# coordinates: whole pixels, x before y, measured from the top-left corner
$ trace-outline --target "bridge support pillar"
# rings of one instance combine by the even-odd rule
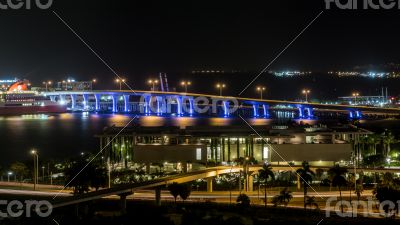
[[[112,95],[113,107],[113,112],[118,112],[118,96],[116,95]]]
[[[89,101],[88,94],[83,94],[83,100],[84,98],[83,103],[84,110],[88,109],[89,104],[88,106]]]
[[[253,181],[254,183],[253,179],[254,177],[250,175],[247,180],[248,180],[248,185],[247,183],[248,190],[246,191],[250,192],[253,192]]]
[[[304,118],[304,111],[302,107],[298,107],[299,114],[299,118]]]
[[[70,95],[71,99],[71,109],[74,110],[76,109],[76,97],[78,97],[74,94],[72,94]]]
[[[59,96],[60,100],[60,104],[62,104],[62,105],[66,104],[66,96],[65,95],[61,95]]]
[[[229,107],[230,105],[228,101],[223,101],[223,105],[224,115],[225,117],[229,117],[230,115],[230,111]]]
[[[259,109],[259,105],[257,104],[253,104],[253,117],[258,117],[259,115],[259,111],[258,113]]]
[[[313,109],[309,107],[307,107],[307,109],[306,107],[304,111],[308,114],[307,115],[308,118],[312,118],[313,116]]]
[[[207,180],[207,192],[211,193],[212,191],[213,193],[213,177],[208,177]]]
[[[166,107],[165,98],[162,96],[157,96],[156,99],[157,109],[156,111],[157,115],[160,115],[167,112]]]
[[[181,115],[183,114],[182,109],[182,97],[178,96],[177,95],[176,100],[177,106],[176,104],[177,110],[177,115]]]
[[[189,99],[189,114],[192,115],[193,115],[194,111],[194,98],[193,97],[189,97],[188,101]]]
[[[102,95],[98,94],[93,95],[95,96],[95,109],[96,111],[100,111],[100,104],[101,96]]]
[[[126,214],[126,208],[127,196],[131,195],[133,193],[124,193],[119,195],[120,199],[120,209],[122,214]]]
[[[297,176],[297,189],[300,190],[301,188],[301,180],[299,179],[301,179],[298,173]]]
[[[124,98],[124,110],[125,112],[129,112],[129,107],[130,109],[129,104],[129,100],[130,96],[129,95],[125,95],[123,96]]]
[[[155,192],[155,196],[156,204],[157,206],[161,206],[161,189],[160,187],[156,187]]]
[[[269,116],[269,106],[265,104],[261,105],[263,106],[263,114],[264,118],[268,118]]]
[[[144,113],[145,115],[149,115],[151,111],[151,97],[153,96],[149,95],[144,95],[143,98],[143,110],[141,110],[141,113]]]

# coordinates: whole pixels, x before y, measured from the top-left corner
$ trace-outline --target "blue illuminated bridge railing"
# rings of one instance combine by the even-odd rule
[[[220,96],[190,93],[168,92],[132,91],[99,90],[97,91],[69,91],[47,92],[43,94],[47,96],[53,101],[66,105],[72,111],[104,112],[167,116],[167,115],[184,116],[194,116],[199,115],[208,116],[227,117],[242,116],[248,118],[338,118],[356,119],[395,116],[400,116],[400,108],[382,108],[362,106],[335,105],[301,102],[274,100],[266,100],[246,98],[240,98],[229,96]]]

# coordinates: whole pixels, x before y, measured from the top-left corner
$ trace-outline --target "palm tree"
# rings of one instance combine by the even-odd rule
[[[168,186],[168,191],[169,189],[170,193],[174,198],[175,203],[176,205],[176,200],[180,192],[180,185],[177,183],[175,182],[173,183]]]
[[[328,170],[328,174],[330,175],[332,185],[338,187],[340,195],[341,206],[341,210],[343,214],[342,200],[341,187],[346,185],[347,183],[346,179],[345,179],[344,175],[348,172],[346,168],[340,167],[337,163],[336,165]]]
[[[181,184],[179,190],[179,196],[182,198],[183,202],[190,196],[191,192],[191,185],[185,184]]]
[[[390,157],[389,156],[391,149],[391,144],[397,143],[396,142],[396,140],[393,134],[389,131],[390,132],[386,131],[385,131],[382,136],[382,140],[385,147],[385,153],[386,157]]]
[[[314,206],[316,208],[314,209],[319,209],[319,206],[316,201],[314,196],[306,196],[305,205],[306,206],[310,206],[310,208]]]
[[[374,134],[370,135],[369,134],[366,141],[369,147],[370,151],[372,151],[372,154],[375,155],[377,154],[376,150],[376,146],[379,142],[380,141],[380,137],[378,135]]]
[[[14,162],[16,163],[11,164],[10,168],[14,173],[20,177],[20,181],[22,181],[24,177],[28,175],[29,174],[29,170],[27,166],[23,163],[19,162]]]
[[[302,164],[302,168],[301,168],[296,171],[301,180],[300,181],[302,184],[303,182],[304,198],[304,209],[306,209],[306,202],[307,190],[307,186],[310,186],[310,184],[312,181],[313,177],[315,174],[314,172],[310,170],[310,167],[308,162],[304,161]]]
[[[267,164],[264,164],[262,168],[262,169],[259,170],[259,179],[263,181],[264,185],[264,198],[265,208],[267,205],[267,183],[269,178],[274,179],[274,173],[273,173],[271,165]]]

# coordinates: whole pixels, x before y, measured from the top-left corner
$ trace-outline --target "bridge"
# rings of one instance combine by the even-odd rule
[[[92,91],[68,91],[44,92],[43,94],[49,97],[52,101],[67,105],[71,111],[105,112],[120,113],[130,113],[148,115],[165,116],[169,115],[182,116],[192,116],[201,115],[223,117],[237,116],[239,115],[248,118],[325,118],[342,118],[353,119],[400,116],[400,108],[384,108],[363,106],[323,104],[315,103],[277,100],[269,100],[246,98],[241,98],[230,96],[223,96],[209,95],[194,93],[169,92],[149,91],[107,90],[94,90]]]
[[[227,174],[243,172],[245,168],[242,166],[219,166],[201,170],[160,178],[140,183],[119,185],[114,187],[88,193],[83,195],[60,198],[52,202],[53,208],[57,208],[91,201],[114,195],[120,195],[122,210],[125,210],[126,204],[126,197],[133,194],[136,191],[152,188],[155,188],[155,197],[157,204],[160,204],[161,198],[161,187],[166,186],[175,182],[178,183],[185,183],[200,179],[207,179],[207,191],[212,192],[213,187],[212,178],[220,175]],[[251,175],[256,173],[263,167],[260,165],[254,165],[246,167],[247,180],[245,178],[244,191],[253,191],[253,178]],[[376,173],[384,173],[388,172],[393,173],[400,173],[400,169],[385,169],[363,168],[347,168],[349,172],[356,170],[357,173],[367,172]],[[272,168],[273,171],[295,171],[302,166],[278,166],[274,165]],[[310,167],[315,173],[317,169],[322,169],[326,171],[330,168],[328,167]]]

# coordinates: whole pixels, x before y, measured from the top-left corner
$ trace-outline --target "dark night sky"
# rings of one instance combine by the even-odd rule
[[[175,1],[127,1],[73,0],[63,1],[57,0],[50,10],[9,10],[0,12],[0,26],[2,31],[0,37],[0,78],[16,76],[38,82],[46,79],[59,80],[69,75],[81,80],[96,77],[100,80],[112,81],[113,75],[61,22],[51,11],[57,11],[118,73],[126,75],[133,87],[137,81],[142,84],[145,77],[159,71],[173,72],[200,69],[219,69],[230,70],[234,69],[259,71],[283,49],[324,7],[324,1],[308,0],[276,1],[188,1],[184,3]],[[400,10],[377,10],[373,11],[355,10],[325,10],[321,17],[274,63],[271,69],[299,69],[322,70],[351,68],[356,65],[375,64],[394,62],[399,63],[399,44]]]

